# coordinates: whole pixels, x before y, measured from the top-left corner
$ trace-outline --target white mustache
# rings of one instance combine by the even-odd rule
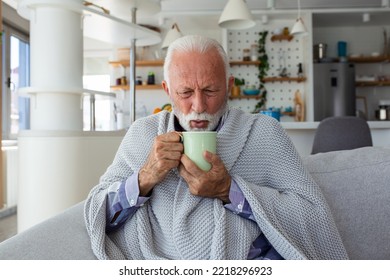
[[[193,121],[212,121],[214,118],[214,116],[210,114],[206,113],[201,113],[191,112],[190,114],[186,115],[183,116],[183,117],[186,122]]]
[[[203,131],[211,130],[216,128],[218,124],[220,119],[226,111],[227,107],[226,105],[221,108],[218,112],[214,114],[210,114],[205,112],[204,113],[200,113],[192,112],[186,115],[185,115],[178,109],[173,104],[173,112],[176,116],[178,119],[180,124],[184,129],[188,131],[195,130],[205,130]],[[208,121],[208,127],[203,129],[193,128],[191,128],[190,123],[192,121]]]

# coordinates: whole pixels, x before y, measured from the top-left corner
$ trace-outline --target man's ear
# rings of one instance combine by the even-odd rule
[[[232,88],[234,84],[234,76],[230,76],[228,82],[228,93],[230,93]]]
[[[168,96],[169,98],[170,96],[170,94],[167,82],[164,80],[162,82],[163,91],[164,90]]]

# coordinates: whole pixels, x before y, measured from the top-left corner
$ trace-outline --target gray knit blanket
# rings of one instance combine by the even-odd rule
[[[93,251],[98,259],[246,259],[250,246],[262,231],[274,247],[286,259],[346,259],[347,255],[329,209],[319,188],[304,167],[300,158],[288,136],[276,120],[267,116],[247,114],[237,109],[229,109],[224,124],[217,136],[217,153],[221,158],[230,174],[239,185],[254,214],[255,222],[241,217],[225,208],[220,200],[200,197],[190,194],[187,184],[179,175],[177,170],[172,170],[163,182],[154,188],[151,198],[117,231],[108,235],[105,233],[106,219],[106,201],[108,189],[111,185],[125,180],[134,172],[139,170],[145,162],[156,136],[174,130],[174,115],[166,111],[138,120],[130,127],[119,148],[114,160],[100,180],[99,184],[91,190],[85,205],[85,220]]]

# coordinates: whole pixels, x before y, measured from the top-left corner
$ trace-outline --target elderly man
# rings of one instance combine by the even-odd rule
[[[346,259],[347,255],[327,205],[318,187],[306,171],[293,145],[277,121],[267,116],[247,114],[237,109],[229,109],[227,104],[228,94],[234,80],[229,75],[229,64],[227,56],[222,47],[214,40],[199,36],[186,36],[177,40],[169,47],[165,62],[163,87],[173,103],[173,113],[164,112],[137,120],[130,128],[122,142],[112,164],[89,195],[85,207],[85,219],[94,252],[99,259]],[[204,152],[204,157],[213,167],[206,172],[198,168],[183,152],[183,145],[180,141],[180,132],[192,130],[217,130],[217,153]]]

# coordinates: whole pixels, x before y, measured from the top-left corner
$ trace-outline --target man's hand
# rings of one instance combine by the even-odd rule
[[[145,164],[140,170],[138,180],[139,180],[140,196],[146,196],[153,188],[153,187],[164,179],[171,169],[175,168],[179,166],[181,157],[184,149],[183,145],[180,141],[181,138],[179,132],[168,132],[170,133],[163,134],[156,137],[151,151]]]
[[[216,155],[207,151],[203,153],[205,158],[213,167],[207,172],[204,171],[197,167],[195,163],[184,154],[182,155],[179,170],[180,174],[188,184],[190,192],[194,195],[212,198],[219,198],[225,203],[229,203],[229,194],[231,182],[231,178],[222,161],[217,155]]]

